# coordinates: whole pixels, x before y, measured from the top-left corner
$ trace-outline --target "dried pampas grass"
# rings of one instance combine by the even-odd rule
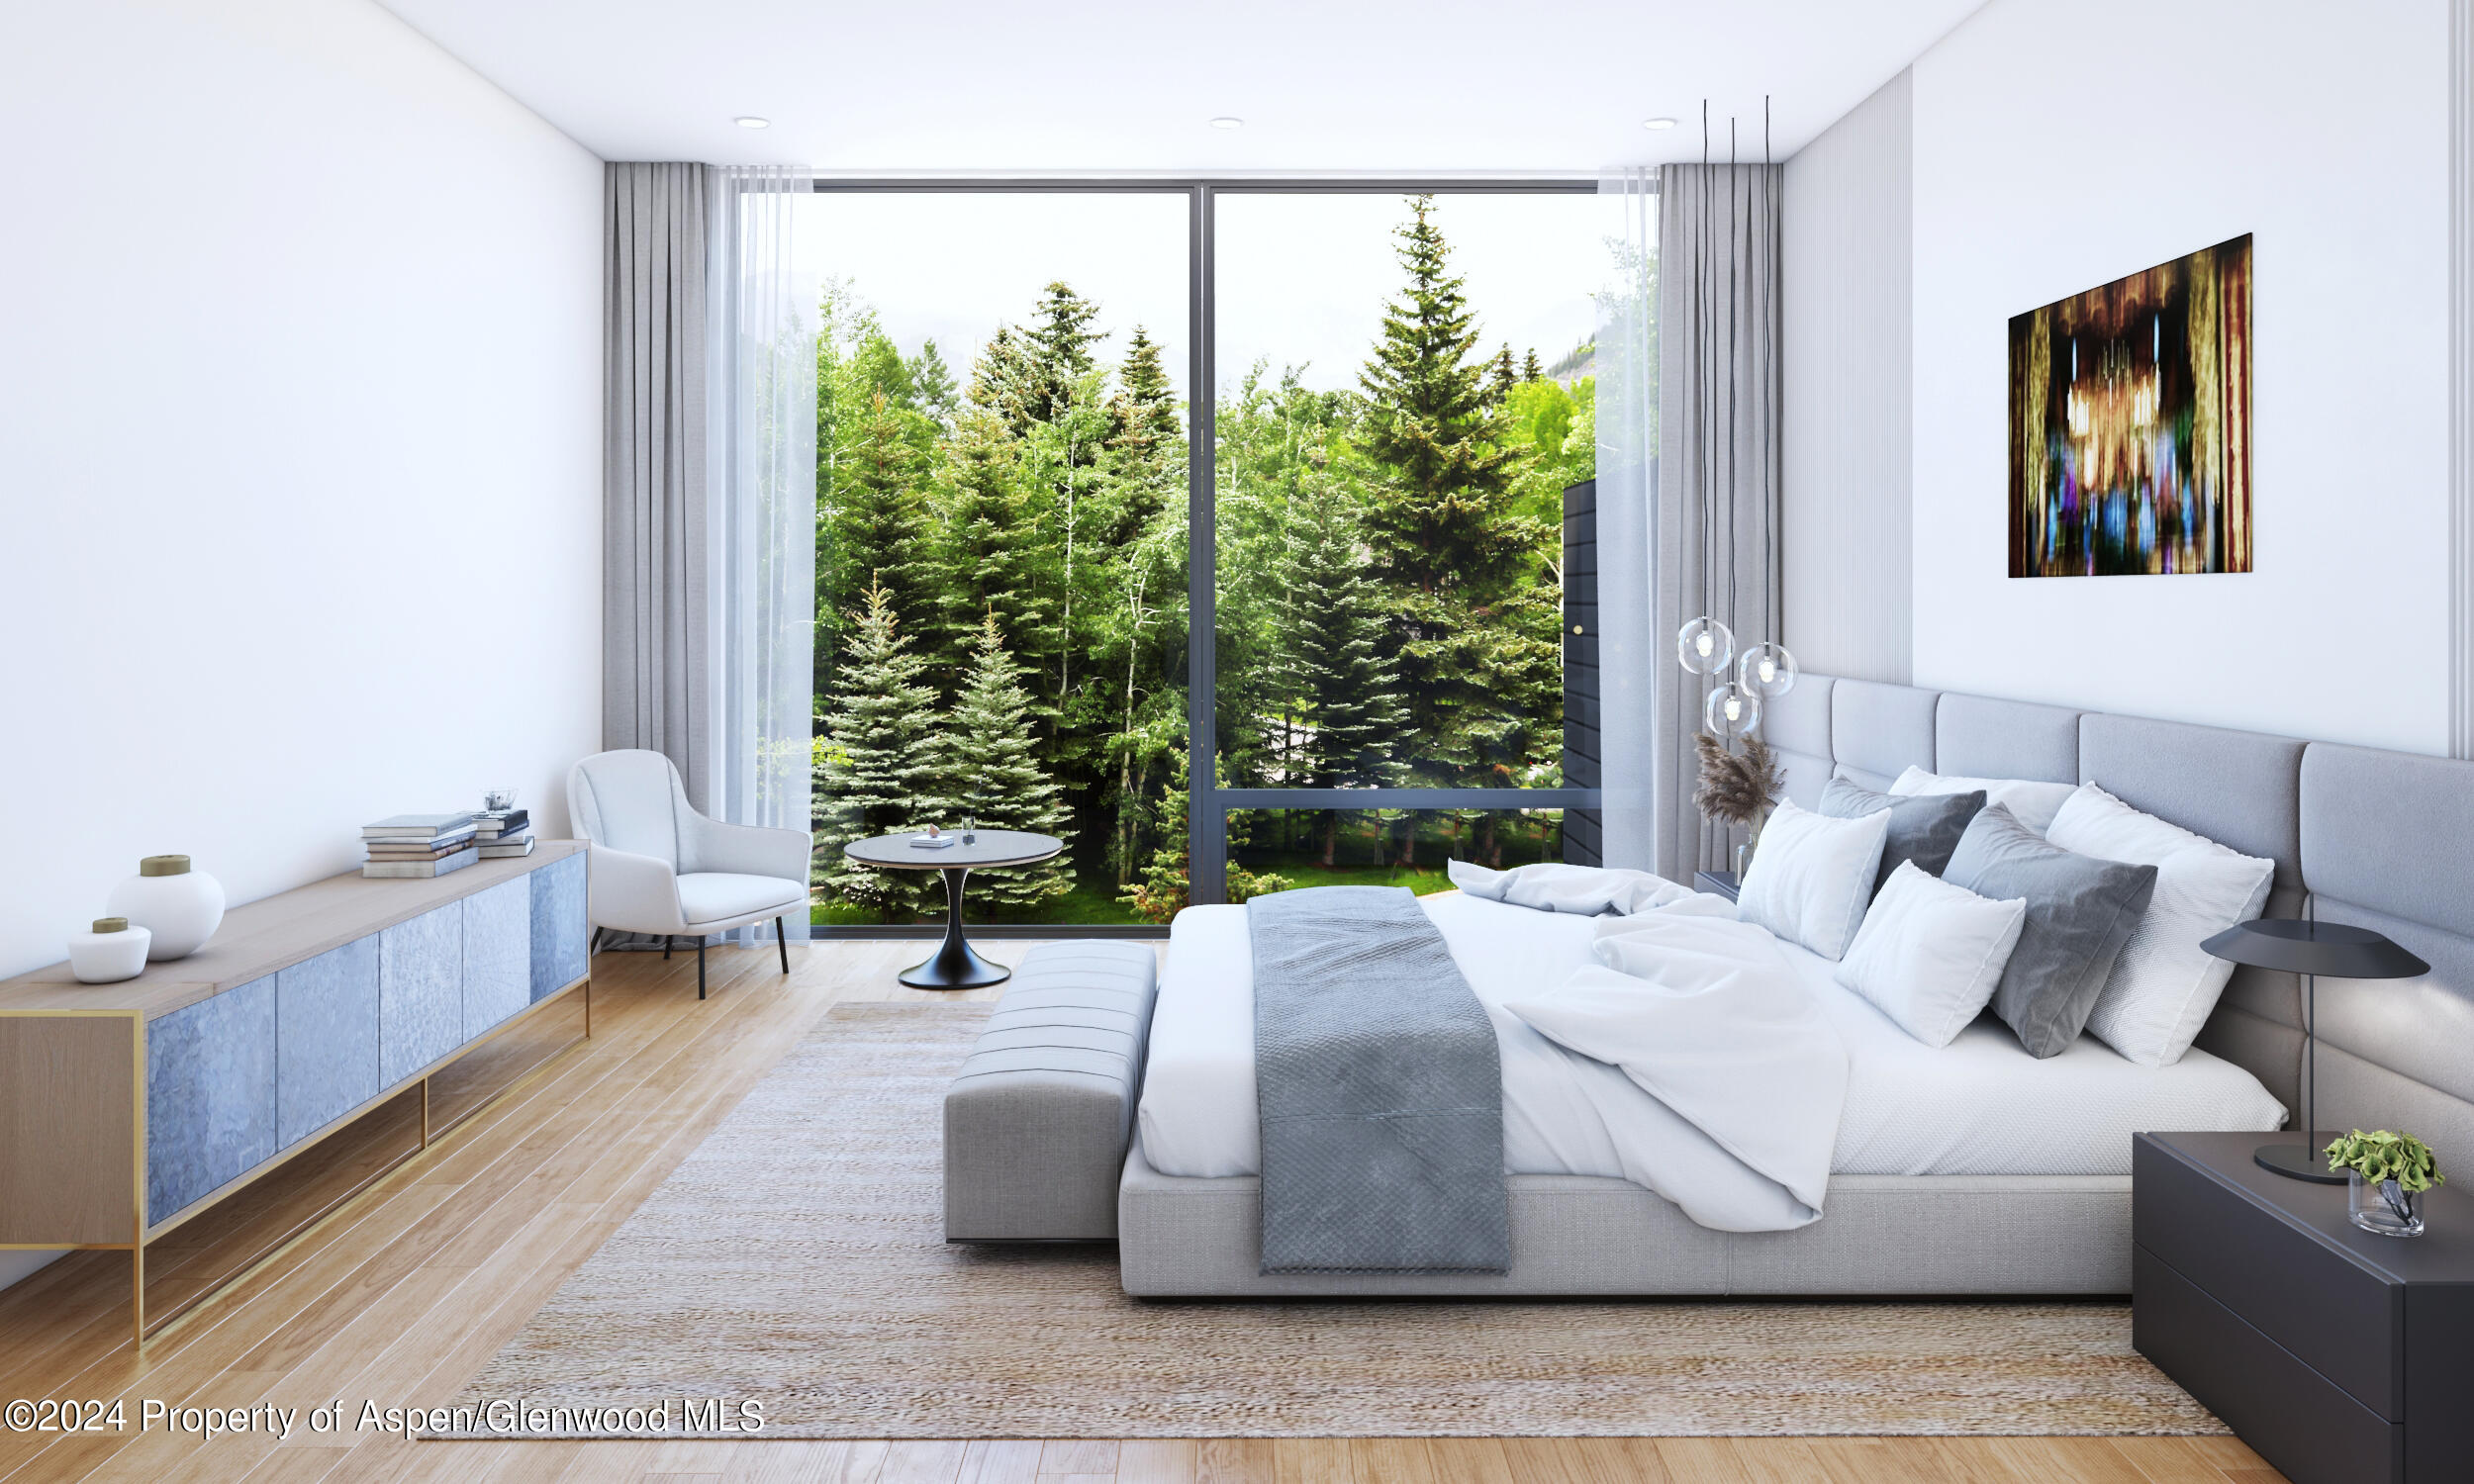
[[[1706,816],[1749,828],[1765,815],[1783,784],[1773,752],[1757,735],[1744,738],[1741,752],[1730,751],[1726,744],[1706,731],[1696,735],[1699,760],[1699,776],[1693,802]]]

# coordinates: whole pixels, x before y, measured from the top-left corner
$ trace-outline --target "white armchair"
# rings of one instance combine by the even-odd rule
[[[646,750],[616,750],[591,756],[573,766],[567,785],[573,827],[590,844],[589,919],[596,929],[662,935],[667,958],[675,936],[692,935],[697,941],[699,999],[706,997],[704,942],[709,935],[773,917],[785,974],[789,972],[784,917],[808,910],[810,836],[806,831],[733,825],[708,818],[689,805],[677,769],[664,754]]]

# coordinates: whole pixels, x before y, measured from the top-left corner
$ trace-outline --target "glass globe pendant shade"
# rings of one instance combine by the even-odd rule
[[[1705,705],[1705,720],[1708,730],[1720,739],[1731,742],[1754,732],[1759,727],[1761,711],[1761,698],[1758,692],[1730,682],[1709,691]]]
[[[1734,657],[1735,640],[1731,630],[1723,623],[1705,615],[1688,620],[1678,632],[1677,649],[1679,662],[1688,673],[1699,675],[1724,674]]]
[[[1739,684],[1747,691],[1771,699],[1784,696],[1794,688],[1800,670],[1791,653],[1782,645],[1766,641],[1748,649],[1742,657],[1738,671]]]

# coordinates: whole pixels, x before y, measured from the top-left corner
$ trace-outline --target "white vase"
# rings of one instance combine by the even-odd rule
[[[146,957],[154,962],[181,959],[201,948],[219,927],[227,903],[223,888],[214,877],[192,870],[188,856],[149,856],[141,861],[139,876],[124,880],[111,893],[106,906],[109,913],[148,930],[152,938]]]
[[[130,924],[124,916],[96,920],[91,931],[70,935],[67,946],[69,961],[74,977],[82,983],[113,983],[137,976],[145,968],[152,937],[146,928]]]

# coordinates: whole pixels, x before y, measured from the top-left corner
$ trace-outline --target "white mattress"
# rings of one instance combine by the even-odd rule
[[[2281,1125],[2285,1111],[2247,1071],[2196,1049],[2171,1067],[2142,1068],[2087,1036],[2059,1057],[2037,1061],[1996,1020],[1980,1019],[1946,1049],[1929,1049],[1830,977],[1834,966],[1802,949],[1780,945],[1849,1047],[1852,1073],[1832,1169],[1849,1174],[2128,1174],[2132,1133],[2142,1131],[2271,1130]],[[1420,899],[1496,1027],[1502,1053],[1507,1172],[1624,1177],[1607,1122],[1632,1117],[1650,1097],[1614,1067],[1567,1053],[1500,1008],[1504,1001],[1561,981],[1589,962],[1595,922],[1444,892]],[[1138,1122],[1145,1159],[1165,1175],[1213,1177],[1260,1173],[1260,1136],[1253,1063],[1253,987],[1245,908],[1231,905],[1188,908],[1175,919],[1151,1034]]]

